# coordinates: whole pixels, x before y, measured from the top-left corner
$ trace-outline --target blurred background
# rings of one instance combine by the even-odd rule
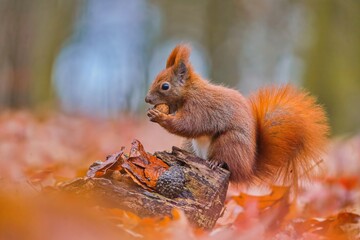
[[[289,82],[312,93],[325,108],[330,120],[332,135],[328,150],[316,165],[326,165],[323,178],[317,178],[299,198],[308,207],[304,215],[321,219],[349,206],[354,206],[360,214],[360,44],[360,0],[188,0],[0,0],[0,239],[75,239],[117,239],[128,236],[117,232],[114,238],[109,236],[109,231],[99,232],[106,216],[96,217],[96,222],[87,216],[92,213],[80,198],[79,207],[62,200],[29,198],[62,182],[85,176],[90,165],[96,160],[105,160],[109,154],[118,152],[124,145],[128,150],[134,137],[142,142],[147,152],[169,150],[181,140],[147,119],[144,99],[149,86],[158,72],[165,67],[167,56],[177,43],[189,43],[192,47],[191,61],[201,75],[216,83],[221,83],[239,90],[245,95],[266,84],[281,84]],[[177,225],[172,225],[181,240],[187,232]],[[131,225],[129,233],[134,231],[135,222],[127,217],[117,228],[125,223]],[[257,221],[250,221],[261,227],[255,232],[264,232],[264,227]],[[340,229],[330,220],[332,229]],[[230,205],[227,209],[239,215]],[[161,237],[156,233],[152,233],[157,238]]]
[[[175,45],[182,42],[191,43],[193,52],[191,57],[197,71],[213,82],[222,83],[238,89],[246,95],[253,90],[265,84],[290,82],[306,89],[318,97],[319,102],[324,105],[329,115],[333,134],[351,134],[360,130],[360,7],[360,1],[314,0],[301,1],[289,0],[231,0],[227,1],[209,0],[194,1],[186,0],[108,0],[104,1],[88,0],[65,1],[61,0],[0,0],[0,111],[7,109],[60,110],[66,113],[98,118],[113,118],[130,113],[146,120],[144,97],[151,82],[159,70],[164,68],[167,56]]]

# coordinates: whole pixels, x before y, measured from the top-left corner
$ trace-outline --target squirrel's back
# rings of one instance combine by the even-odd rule
[[[291,184],[297,186],[299,177],[306,177],[314,166],[321,160],[321,156],[325,148],[329,129],[327,122],[327,118],[321,106],[318,105],[313,97],[302,91],[296,89],[289,85],[279,87],[268,87],[260,89],[249,98],[253,113],[256,120],[257,152],[255,174],[257,178],[273,183]]]

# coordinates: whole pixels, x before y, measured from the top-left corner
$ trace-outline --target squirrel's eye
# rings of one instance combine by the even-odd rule
[[[170,84],[168,83],[164,83],[161,85],[161,89],[164,90],[168,90],[170,88]]]

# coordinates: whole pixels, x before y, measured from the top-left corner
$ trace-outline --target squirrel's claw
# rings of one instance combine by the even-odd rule
[[[226,164],[223,162],[219,161],[212,159],[213,160],[209,160],[209,164],[211,169],[215,169],[219,167],[222,167]]]

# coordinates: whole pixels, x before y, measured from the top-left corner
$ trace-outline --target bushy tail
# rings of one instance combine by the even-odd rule
[[[313,167],[321,160],[321,156],[325,148],[329,129],[325,113],[321,106],[318,105],[313,97],[309,96],[306,92],[300,91],[289,85],[281,87],[269,87],[261,89],[250,97],[253,113],[256,119],[257,129],[257,166],[255,171],[256,175],[259,179],[272,183],[280,183],[297,187],[299,177],[308,177]]]

